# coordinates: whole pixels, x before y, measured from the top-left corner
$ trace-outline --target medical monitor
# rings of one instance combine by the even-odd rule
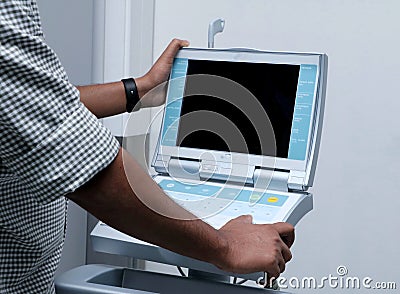
[[[250,165],[287,170],[310,172],[314,154],[318,145],[322,108],[324,102],[327,56],[321,54],[281,53],[239,50],[182,49],[176,57],[172,68],[159,145],[154,163],[156,167],[167,158],[174,157],[197,160],[206,151],[211,152],[218,161],[224,162],[231,157],[224,155],[234,153],[238,159],[242,154]],[[260,127],[269,126],[273,133],[272,141],[270,134],[263,136]],[[273,166],[265,166],[264,158],[274,158]]]

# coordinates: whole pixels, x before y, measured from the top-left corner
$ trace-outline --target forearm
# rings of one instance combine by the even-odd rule
[[[175,39],[170,44],[150,70],[142,77],[135,79],[140,99],[148,92],[156,87],[159,89],[144,100],[141,100],[141,106],[148,107],[159,106],[165,102],[165,87],[157,87],[168,80],[168,79],[175,55],[176,55],[180,48],[181,48],[190,44],[186,41]],[[120,114],[126,111],[126,99],[124,87],[122,82],[117,82],[108,84],[85,86],[77,87],[81,95],[81,101],[91,112],[99,118],[101,118]]]
[[[217,265],[220,259],[219,254],[224,252],[224,245],[219,237],[219,232],[200,220],[195,220],[193,216],[173,202],[141,168],[132,158],[124,153],[124,160],[122,160],[122,153],[120,152],[114,162],[85,186],[69,197],[78,204],[109,225],[127,234],[140,239],[163,247],[181,254],[205,261],[212,262]],[[174,218],[164,216],[166,215],[173,216]],[[145,204],[140,199],[145,200]]]
[[[96,85],[82,86],[77,87],[80,92],[81,102],[95,115],[99,118],[108,117],[126,112],[126,97],[123,82],[115,82],[113,83],[109,83]],[[135,79],[137,86],[140,98],[144,96],[151,88],[151,87],[144,77]]]

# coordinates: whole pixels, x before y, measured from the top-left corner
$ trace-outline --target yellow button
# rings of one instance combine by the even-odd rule
[[[270,197],[270,199],[269,197],[267,201],[270,203],[276,203],[280,200],[276,197]]]

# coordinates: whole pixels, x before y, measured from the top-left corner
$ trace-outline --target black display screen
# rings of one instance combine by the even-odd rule
[[[179,125],[177,145],[183,147],[271,156],[275,156],[287,159],[289,148],[292,124],[300,69],[300,65],[254,63],[198,60],[189,60],[185,90],[181,111],[181,120]],[[272,138],[260,136],[254,121],[261,117],[255,113],[249,113],[248,109],[244,111],[234,101],[239,101],[250,104],[251,97],[247,95],[232,98],[237,95],[242,95],[240,91],[233,91],[222,99],[213,95],[199,93],[199,87],[219,87],[216,83],[200,85],[191,80],[190,76],[199,74],[223,77],[241,85],[249,91],[256,98],[271,122],[265,121],[265,124],[271,124],[275,135],[274,142],[276,146],[275,150],[262,148],[264,141]],[[220,129],[224,126],[230,124],[235,126],[229,134]],[[209,113],[215,113],[215,115],[211,124]],[[210,123],[208,127],[202,127],[206,122]],[[241,138],[237,139],[239,132]]]

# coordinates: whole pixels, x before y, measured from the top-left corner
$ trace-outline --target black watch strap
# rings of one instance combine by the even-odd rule
[[[136,105],[137,104],[138,104],[140,99],[136,83],[134,79],[133,78],[129,78],[127,79],[123,79],[121,80],[124,85],[126,98],[127,102],[126,107],[127,112],[130,113],[132,112]],[[140,109],[137,106],[136,110]]]

